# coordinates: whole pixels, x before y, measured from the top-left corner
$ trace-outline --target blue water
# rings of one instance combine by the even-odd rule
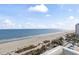
[[[52,29],[0,29],[0,40],[5,40],[3,39],[10,40],[13,38],[15,38],[26,37],[36,35],[49,33],[53,33],[61,31],[62,30]]]

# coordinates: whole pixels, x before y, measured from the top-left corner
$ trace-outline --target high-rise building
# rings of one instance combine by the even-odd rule
[[[76,24],[75,29],[75,33],[78,37],[79,35],[79,22],[78,24]]]

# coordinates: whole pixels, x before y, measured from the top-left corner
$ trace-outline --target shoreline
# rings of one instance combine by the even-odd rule
[[[25,37],[27,36],[24,37],[21,37],[8,39],[4,39],[0,41],[0,44],[3,44],[9,42],[17,41],[27,39],[34,37],[44,36],[48,35],[61,33],[62,32],[56,32],[52,33],[54,32],[50,33],[40,34],[37,35],[29,36]]]
[[[6,53],[11,52],[24,47],[27,46],[25,47],[32,45],[37,45],[39,43],[43,42],[45,40],[53,40],[59,37],[63,37],[66,33],[72,33],[69,31],[65,32],[63,32],[51,33],[45,34],[37,35],[27,38],[23,37],[25,38],[19,38],[22,40],[18,40],[5,43],[1,44],[0,45],[0,54],[8,54]]]

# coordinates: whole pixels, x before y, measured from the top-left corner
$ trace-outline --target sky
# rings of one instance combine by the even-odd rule
[[[75,26],[78,22],[79,24],[79,4],[3,4],[1,5],[0,3],[0,29],[54,29],[52,28],[57,29],[61,29],[74,30],[75,28]]]

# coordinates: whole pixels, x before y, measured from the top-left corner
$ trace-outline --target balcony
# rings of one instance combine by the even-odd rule
[[[76,51],[62,46],[59,46],[55,48],[45,52],[46,53],[40,54],[43,55],[79,55],[79,52]]]

